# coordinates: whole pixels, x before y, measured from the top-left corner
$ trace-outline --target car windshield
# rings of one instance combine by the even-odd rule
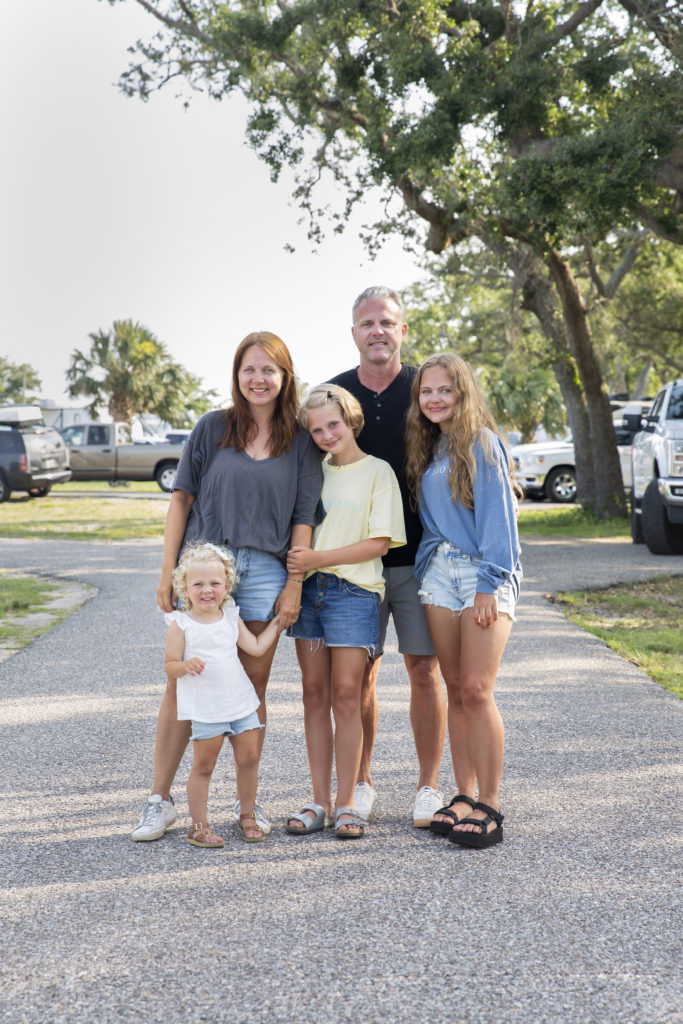
[[[678,385],[672,389],[667,418],[675,420],[683,420],[683,385]]]

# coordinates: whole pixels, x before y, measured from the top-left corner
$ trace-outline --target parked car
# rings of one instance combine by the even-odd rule
[[[651,552],[657,554],[683,554],[683,378],[667,383],[656,395],[649,413],[643,418],[636,416],[627,417],[631,425],[638,429],[633,441],[632,455],[633,493],[631,507],[631,532],[634,543],[645,543]]]
[[[40,408],[36,406],[5,406],[0,409],[0,502],[7,500],[13,491],[26,491],[32,497],[42,497],[48,494],[54,484],[67,482],[71,477],[66,447],[59,433],[45,425]]]
[[[511,451],[516,481],[523,487],[525,495],[539,499],[547,499],[555,502],[570,503],[576,500],[577,487],[574,448],[573,443],[569,440],[538,442],[512,446]],[[634,434],[633,426],[628,426],[624,419],[626,408],[636,412],[639,417],[649,406],[649,400],[645,402],[635,402],[616,411],[614,415],[615,431],[624,487],[628,492],[632,485],[631,462],[631,445]]]
[[[69,451],[73,480],[144,481],[155,480],[163,491],[172,491],[178,464],[183,448],[182,444],[158,443],[133,443],[129,426],[124,423],[110,423],[88,422],[65,427],[61,432]]]

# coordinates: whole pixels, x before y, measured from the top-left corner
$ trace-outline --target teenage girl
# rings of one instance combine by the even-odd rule
[[[302,673],[305,730],[314,801],[288,819],[286,827],[291,834],[306,835],[323,829],[330,813],[333,749],[336,763],[337,783],[334,824],[336,838],[347,839],[363,837],[366,824],[354,810],[354,790],[360,762],[362,741],[361,706],[361,683],[368,658],[374,655],[379,639],[379,608],[384,589],[381,558],[391,548],[405,543],[402,503],[397,481],[390,464],[362,452],[355,440],[363,425],[363,414],[358,400],[344,389],[331,384],[314,388],[299,410],[300,422],[327,457],[323,463],[324,477],[322,499],[326,517],[314,531],[311,548],[292,546],[286,559],[289,574],[305,573],[300,616],[288,632],[296,639],[297,654]]]
[[[503,723],[494,698],[494,683],[511,628],[522,575],[516,520],[516,500],[508,450],[483,399],[469,365],[453,352],[429,357],[419,369],[414,382],[406,429],[407,475],[423,523],[423,536],[418,551],[415,570],[435,649],[447,687],[449,738],[458,793],[448,806],[435,813],[429,829],[459,845],[482,848],[502,842],[503,832],[498,793],[502,769],[504,738]]]
[[[187,841],[194,846],[213,849],[224,847],[224,840],[210,829],[207,820],[207,803],[210,780],[225,736],[229,737],[233,749],[241,808],[238,824],[245,842],[261,842],[266,836],[254,817],[260,751],[259,732],[263,727],[258,717],[259,698],[238,657],[238,648],[255,657],[268,652],[279,633],[279,617],[274,617],[257,637],[247,629],[230,594],[237,581],[234,558],[225,549],[209,543],[186,546],[173,577],[175,591],[187,607],[165,614],[169,627],[166,644],[165,669],[169,677],[177,680],[177,702],[178,720],[191,720],[194,760],[187,786],[187,796],[192,822]]]

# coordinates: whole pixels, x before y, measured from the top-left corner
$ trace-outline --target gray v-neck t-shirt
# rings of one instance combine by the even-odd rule
[[[273,458],[255,460],[244,451],[238,452],[232,447],[220,448],[219,443],[225,432],[225,413],[219,410],[205,414],[198,422],[187,441],[179,464],[174,487],[194,497],[182,545],[195,541],[206,541],[238,548],[247,547],[275,555],[283,561],[290,546],[292,526],[301,524],[314,526],[323,520],[324,513],[320,499],[323,479],[320,453],[307,433],[300,428],[290,449]]]

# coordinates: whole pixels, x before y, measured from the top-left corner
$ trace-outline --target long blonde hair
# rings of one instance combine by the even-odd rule
[[[443,436],[447,439],[447,451],[449,462],[448,481],[454,500],[473,509],[473,486],[476,473],[475,441],[481,441],[485,461],[493,466],[497,466],[491,433],[500,438],[503,444],[507,447],[485,402],[469,364],[453,352],[444,352],[429,357],[420,366],[412,384],[411,403],[406,420],[406,474],[411,493],[411,503],[416,506],[422,476],[433,457],[436,445]],[[419,400],[422,379],[425,371],[435,367],[442,367],[449,374],[456,402],[449,432],[443,435],[438,425],[427,419],[420,409]],[[520,490],[509,475],[514,490]]]

